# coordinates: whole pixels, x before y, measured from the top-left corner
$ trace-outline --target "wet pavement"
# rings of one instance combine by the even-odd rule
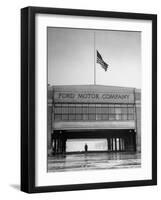
[[[135,168],[141,167],[141,154],[139,153],[134,153],[118,152],[112,153],[106,152],[100,153],[83,153],[75,154],[57,155],[48,157],[48,172],[55,172],[74,171],[87,170],[106,169]]]

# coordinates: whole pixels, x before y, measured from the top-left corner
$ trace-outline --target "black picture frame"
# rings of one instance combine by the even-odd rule
[[[34,7],[27,7],[21,9],[21,190],[28,193],[48,192],[52,192],[74,190],[96,189],[103,188],[110,188],[125,187],[138,186],[157,185],[157,15],[153,14],[128,13],[118,12],[101,11],[91,10],[84,10],[66,9],[56,8]],[[70,185],[48,186],[41,186],[39,187],[35,186],[35,176],[36,172],[35,165],[35,91],[35,38],[35,18],[36,14],[54,14],[75,16],[113,18],[129,19],[146,20],[152,20],[152,179],[148,180],[128,181],[99,183],[81,184]]]

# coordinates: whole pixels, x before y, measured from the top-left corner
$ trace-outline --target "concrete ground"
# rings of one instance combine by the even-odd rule
[[[112,153],[102,152],[100,153],[86,153],[71,154],[61,155],[49,156],[48,159],[48,172],[55,172],[74,171],[87,170],[106,169],[129,168],[134,168],[141,167],[141,154],[139,153],[130,153],[124,152]]]

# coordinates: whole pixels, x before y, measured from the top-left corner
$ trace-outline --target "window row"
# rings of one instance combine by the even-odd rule
[[[86,121],[90,120],[93,121],[97,121],[101,120],[104,121],[115,120],[113,121],[118,120],[122,120],[120,121],[129,120],[134,120],[134,114],[55,114],[54,117],[55,121],[75,121],[73,120],[80,121],[84,121],[82,120]]]
[[[61,104],[55,104],[54,109],[54,113],[57,114],[134,114],[134,109],[133,105],[126,105],[128,104],[119,107],[118,105],[107,105],[101,104],[103,105],[97,104],[99,105],[95,104],[96,105],[91,104],[88,106],[85,104],[66,104],[65,105]]]

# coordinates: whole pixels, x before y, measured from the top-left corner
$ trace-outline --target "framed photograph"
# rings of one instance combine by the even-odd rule
[[[142,14],[103,11],[34,7],[28,7],[21,10],[21,190],[29,193],[108,188],[153,185],[157,185],[157,16],[153,14]]]

